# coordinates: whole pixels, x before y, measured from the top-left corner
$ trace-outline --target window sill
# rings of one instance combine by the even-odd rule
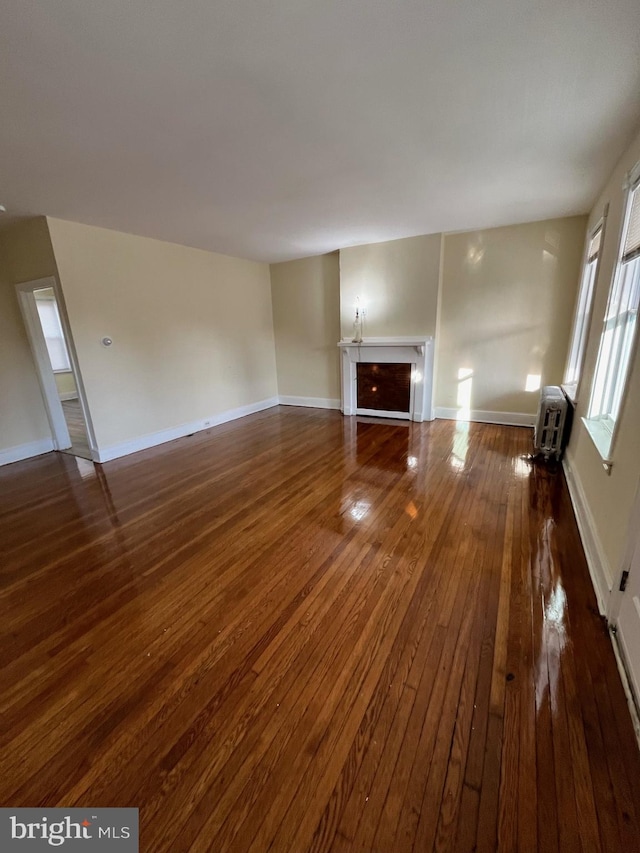
[[[578,382],[575,383],[561,384],[561,389],[571,404],[575,407],[577,400],[577,388]]]
[[[603,465],[608,472],[613,464],[611,456],[611,450],[613,435],[612,422],[594,418],[584,418],[583,416],[582,420],[588,433],[592,440],[602,459]]]

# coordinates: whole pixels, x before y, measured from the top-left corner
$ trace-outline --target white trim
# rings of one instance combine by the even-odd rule
[[[98,449],[95,454],[95,461],[102,463],[143,450],[237,419],[279,405],[278,396],[267,399],[213,415],[208,418],[170,428],[153,433],[139,436],[130,440]]]
[[[50,363],[39,318],[35,304],[34,289],[52,288],[57,305],[73,376],[85,423],[89,448],[93,460],[98,461],[97,444],[87,400],[63,293],[56,276],[48,276],[40,279],[22,282],[16,285],[18,298],[27,329],[32,350],[36,359],[38,378],[40,382],[54,442],[54,449],[56,449],[56,429],[53,425],[50,410],[56,413],[55,417],[62,438],[68,437],[68,432],[55,379]],[[44,360],[38,357],[35,350],[44,346]],[[35,342],[31,335],[31,321],[35,322]],[[68,444],[57,444],[57,449],[65,449],[71,446],[70,439]],[[45,392],[45,384],[51,392],[50,399]],[[58,415],[63,419],[59,425]],[[49,388],[50,381],[54,384]]]
[[[625,638],[625,634],[620,624],[619,619],[621,607],[624,597],[631,594],[630,589],[623,593],[615,583],[611,593],[608,617],[609,625],[616,627],[612,632],[614,650],[623,685],[629,706],[637,738],[640,746],[640,683],[635,676],[635,670],[630,664],[633,650],[629,648]],[[638,533],[640,522],[640,485],[636,490],[633,507],[630,516],[624,554],[618,569],[619,573],[616,578],[620,576],[622,570],[635,571],[638,566],[635,553],[640,546],[640,538]]]
[[[638,161],[629,171],[625,176],[625,180],[623,184],[623,189],[632,188],[640,179],[640,161]]]
[[[55,280],[52,276],[42,279],[19,283],[15,287],[20,308],[23,318],[28,339],[35,362],[43,400],[51,431],[54,448],[60,450],[70,448],[71,442],[56,384],[37,307],[34,291],[43,288],[54,288]]]
[[[636,191],[640,192],[640,161],[637,162],[629,174],[632,183],[626,188],[623,209],[623,215],[618,236],[618,249],[616,262],[609,285],[607,301],[600,332],[597,360],[591,382],[591,390],[587,414],[587,418],[583,420],[588,429],[587,420],[593,420],[594,397],[598,375],[601,365],[602,347],[611,300],[622,272],[622,260],[628,227],[633,204],[633,196]],[[618,383],[622,377],[620,401],[613,426],[611,437],[605,456],[599,443],[591,436],[602,458],[605,469],[609,471],[613,461],[621,421],[625,411],[630,379],[638,348],[638,325],[637,320],[633,329],[627,362],[622,373],[619,364],[614,368]],[[610,353],[605,371],[605,378],[612,369]],[[600,410],[597,416],[604,414]]]
[[[618,567],[616,578],[620,578],[623,570],[630,570],[635,555],[636,549],[640,547],[640,478],[630,515],[627,532],[625,550],[621,561]],[[619,591],[618,584],[613,583],[608,616],[610,624],[617,626],[620,610],[625,593]],[[639,686],[639,703],[640,701],[640,684]]]
[[[563,383],[558,387],[560,387],[564,395],[574,408],[576,407],[578,399],[577,395],[577,391],[578,383],[573,383],[567,384]]]
[[[418,415],[413,417],[409,412],[404,411],[384,410],[364,408],[356,408],[355,414],[370,417],[374,417],[390,419],[397,419],[418,422],[422,422],[422,418]]]
[[[342,352],[341,385],[341,410],[345,416],[353,416],[357,414],[369,414],[366,410],[357,408],[357,366],[358,362],[381,363],[402,363],[411,365],[411,378],[409,418],[413,421],[433,420],[432,399],[433,373],[433,337],[386,337],[384,338],[366,338],[359,342],[343,340],[337,343]],[[391,414],[376,410],[376,415],[383,417]]]
[[[73,337],[71,326],[61,285],[55,277],[53,287],[64,334],[67,351],[69,356],[77,394],[82,411],[91,457],[95,462],[97,455],[97,443],[91,415],[89,408],[84,384]]]
[[[596,595],[599,611],[604,616],[608,617],[612,585],[612,573],[596,530],[596,526],[591,512],[580,480],[571,463],[570,457],[566,453],[563,460],[563,467],[570,496],[591,579]]]
[[[280,395],[278,399],[280,405],[304,407],[328,409],[340,409],[341,402],[340,399],[330,398],[309,397]]]
[[[77,391],[67,392],[59,393],[59,397],[61,401],[75,400],[79,399]]]
[[[589,303],[584,322],[584,343],[577,367],[577,381],[566,386],[572,390],[572,394],[566,391],[564,381],[561,387],[565,394],[575,406],[577,402],[581,384],[593,317],[594,306],[606,233],[606,228],[609,210],[609,201],[604,205],[603,214],[594,226],[586,233],[580,279],[574,307],[573,318],[569,347],[563,377],[567,376],[571,354],[577,329],[577,314],[584,285],[584,275],[588,265],[588,252],[590,244],[596,234],[600,229],[600,243],[597,255]]]
[[[613,460],[610,452],[615,425],[611,418],[607,416],[600,418],[590,418],[582,417],[581,419],[588,434],[602,460],[603,465],[608,472],[610,472]]]
[[[54,446],[52,438],[46,438],[0,450],[0,466],[8,464],[44,454],[54,450]]]
[[[443,419],[456,420],[514,426],[533,427],[535,423],[536,414],[518,413],[500,412],[480,410],[463,410],[456,408],[436,407],[435,412],[435,418]]]
[[[367,337],[358,342],[345,338],[338,342],[338,346],[342,348],[361,347],[359,348],[374,347],[423,347],[432,341],[432,337],[428,336],[390,336],[386,337]]]
[[[629,655],[629,651],[622,635],[619,630],[611,634],[614,653],[626,698],[639,747],[640,747],[640,684],[635,684],[632,675],[633,669],[628,665]]]

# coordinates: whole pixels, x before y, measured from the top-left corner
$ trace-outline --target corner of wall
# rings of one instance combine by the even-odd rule
[[[440,249],[438,275],[438,282],[435,325],[433,368],[432,411],[435,413],[438,399],[438,376],[441,322],[443,287],[444,252],[445,248],[445,233],[440,233]]]

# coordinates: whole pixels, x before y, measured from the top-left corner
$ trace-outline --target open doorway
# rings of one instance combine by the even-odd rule
[[[17,285],[18,296],[38,372],[40,383],[56,449],[86,459],[92,459],[95,443],[92,439],[92,430],[70,334],[60,302],[55,279],[48,278]]]
[[[622,662],[630,688],[628,697],[637,736],[640,744],[640,484],[639,482],[630,519],[627,542],[622,563],[622,572],[619,585],[613,587],[608,616],[610,625],[615,626],[614,636],[621,654]]]
[[[53,286],[33,291],[40,322],[58,394],[61,404],[71,443],[70,447],[61,449],[74,455],[89,459],[91,458],[86,425],[79,398],[77,384],[70,358]]]

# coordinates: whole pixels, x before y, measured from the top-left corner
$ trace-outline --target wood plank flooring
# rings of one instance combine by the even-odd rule
[[[640,851],[640,757],[608,634],[596,607],[562,472],[529,462],[531,435],[527,429],[439,421],[429,424],[370,422],[325,411],[281,407],[102,466],[58,453],[0,468],[0,713],[0,805],[135,806],[140,808],[142,851],[208,851],[242,853],[485,851]]]
[[[72,444],[71,448],[63,451],[71,455],[78,456],[87,459],[91,459],[86,427],[84,417],[79,399],[75,399],[62,401],[62,408]]]

